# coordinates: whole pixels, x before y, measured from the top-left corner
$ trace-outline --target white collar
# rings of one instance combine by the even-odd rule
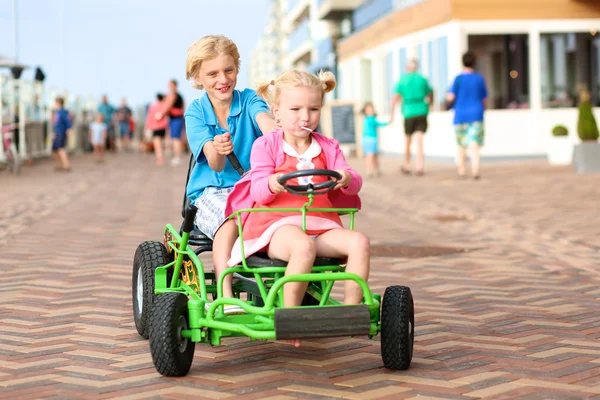
[[[296,158],[299,160],[311,160],[321,154],[322,149],[318,142],[313,139],[308,149],[304,153],[300,155],[293,147],[284,140],[283,147],[284,153]]]

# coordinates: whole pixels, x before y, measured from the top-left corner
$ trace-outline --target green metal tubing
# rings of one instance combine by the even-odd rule
[[[329,298],[331,292],[334,285],[335,281],[326,281],[326,285],[324,290],[323,291],[322,296],[320,300],[320,305],[325,305],[325,302],[330,299]]]
[[[175,262],[175,266],[171,284],[171,287],[175,288],[176,283],[179,278],[179,274],[183,260],[183,256],[187,255],[196,270],[196,277],[197,275],[200,291],[200,296],[203,298],[207,298],[206,279],[202,262],[191,248],[188,246],[189,234],[184,232],[181,237],[178,232],[171,224],[167,224],[164,230],[169,232],[174,240],[169,241],[168,245],[178,256]],[[175,244],[179,244],[179,249]]]
[[[171,287],[175,287],[179,279],[182,264],[189,237],[189,233],[184,231],[181,237],[179,249],[181,250],[177,252],[177,257],[175,261],[175,265],[171,283]]]
[[[240,299],[234,298],[229,298],[221,297],[212,302],[209,308],[206,312],[207,320],[213,321],[216,309],[222,305],[236,305],[240,307],[249,314],[267,316],[274,316],[274,309],[272,304],[270,308],[267,308],[266,303],[264,307],[258,307],[251,305],[245,301]]]
[[[291,282],[331,281],[336,281],[351,280],[356,282],[361,288],[363,290],[365,303],[371,308],[374,304],[371,292],[365,280],[355,274],[344,272],[329,273],[325,272],[321,274],[297,274],[288,276],[284,276],[275,281],[269,292],[268,297],[264,300],[265,306],[273,304],[274,298],[283,286],[285,284]]]

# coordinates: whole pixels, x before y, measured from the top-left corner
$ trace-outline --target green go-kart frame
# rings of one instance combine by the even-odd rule
[[[167,376],[185,376],[191,367],[196,343],[220,345],[222,338],[245,336],[253,340],[303,339],[346,336],[367,336],[371,339],[381,333],[381,353],[384,366],[391,369],[407,369],[412,359],[414,336],[414,306],[410,288],[403,286],[391,286],[386,289],[382,303],[380,295],[372,293],[366,281],[357,275],[346,272],[340,259],[316,258],[311,273],[285,276],[285,262],[254,255],[246,258],[241,240],[242,261],[240,265],[228,268],[217,280],[213,272],[206,272],[198,255],[208,248],[193,249],[190,243],[190,235],[194,229],[195,206],[187,206],[181,231],[169,224],[164,229],[164,242],[143,242],[138,248],[135,255],[132,287],[135,326],[142,337],[149,338],[153,363],[160,374]],[[302,208],[242,209],[228,217],[237,219],[240,239],[242,236],[242,214],[252,212],[299,212],[303,219],[302,229],[306,231],[306,215],[312,212],[333,212],[350,215],[349,229],[353,229],[357,208],[312,208],[314,196],[325,194],[334,187],[340,177],[337,172],[325,170],[303,170],[282,176],[279,181],[291,193],[308,196]],[[344,305],[330,295],[336,281],[355,281],[363,291],[363,302],[359,305]],[[300,307],[283,307],[283,287],[289,282],[310,282]],[[331,179],[316,185],[287,185],[288,180],[301,177],[324,175]],[[224,277],[230,274],[234,277],[233,290],[236,298],[222,297]],[[224,314],[225,305],[236,305],[244,310],[245,314],[234,315]]]

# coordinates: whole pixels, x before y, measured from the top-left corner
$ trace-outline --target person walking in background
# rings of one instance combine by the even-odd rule
[[[98,107],[97,112],[101,113],[104,118],[104,122],[107,127],[107,146],[111,151],[115,151],[115,140],[114,142],[115,132],[113,118],[115,112],[115,108],[109,103],[106,95],[103,95],[101,104]]]
[[[124,97],[121,102],[121,106],[117,109],[115,114],[119,129],[119,138],[117,147],[121,150],[129,151],[130,147],[130,137],[131,133],[130,124],[130,120],[132,117],[132,113],[131,109],[127,106],[127,101]]]
[[[53,157],[58,164],[55,168],[56,171],[62,171],[67,172],[71,171],[68,155],[65,149],[66,144],[67,134],[72,125],[71,120],[67,111],[64,107],[64,99],[58,96],[55,100],[55,111],[53,121],[53,136],[52,151]]]
[[[167,96],[164,103],[164,107],[159,118],[160,119],[167,114],[169,118],[169,133],[173,147],[173,157],[171,161],[171,165],[176,166],[181,163],[182,145],[181,138],[184,125],[184,102],[183,97],[177,92],[177,81],[174,79],[169,82],[169,89],[170,93]]]
[[[391,112],[391,117],[393,122],[395,108],[398,102],[402,101],[402,114],[404,119],[405,137],[405,160],[401,170],[404,174],[410,174],[411,170],[411,147],[412,137],[414,136],[417,146],[415,169],[417,176],[422,176],[424,173],[424,160],[423,137],[427,129],[427,118],[429,111],[429,107],[433,100],[433,92],[429,83],[426,78],[417,72],[418,66],[418,61],[414,59],[408,62],[407,71],[401,78],[394,90],[395,93],[392,101]]]
[[[474,53],[468,52],[463,55],[463,72],[455,78],[450,91],[446,97],[447,102],[452,104],[455,111],[454,124],[458,148],[458,175],[462,178],[466,177],[466,155],[467,147],[470,151],[471,165],[471,174],[474,179],[480,179],[480,148],[484,143],[484,126],[483,122],[488,94],[485,81],[482,75],[474,71],[476,60]]]
[[[364,121],[363,125],[362,146],[363,152],[366,158],[366,162],[367,176],[369,177],[382,175],[381,174],[379,163],[378,132],[378,128],[389,124],[388,122],[384,122],[377,120],[377,116],[372,102],[367,102],[363,108]]]
[[[156,96],[156,101],[148,107],[146,123],[145,124],[145,129],[152,131],[152,139],[157,165],[161,166],[164,164],[163,151],[163,143],[166,133],[167,121],[165,116],[162,112],[164,105],[164,95],[159,92]]]
[[[93,152],[97,162],[104,162],[104,149],[106,141],[107,135],[107,127],[103,120],[104,118],[101,113],[97,113],[96,117],[94,122],[90,123],[89,135],[89,139],[93,146]]]

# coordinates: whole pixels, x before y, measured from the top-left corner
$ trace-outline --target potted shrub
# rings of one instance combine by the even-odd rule
[[[550,164],[555,165],[566,165],[570,164],[572,160],[573,150],[572,142],[568,135],[568,129],[563,125],[556,125],[552,131],[552,139],[549,144],[548,153],[548,159]]]
[[[589,93],[585,90],[581,95],[577,128],[578,130],[578,135],[582,142],[574,147],[574,157],[573,162],[575,170],[579,173],[592,172],[600,172],[600,143],[598,142],[599,132],[596,120],[593,113],[593,109]]]

